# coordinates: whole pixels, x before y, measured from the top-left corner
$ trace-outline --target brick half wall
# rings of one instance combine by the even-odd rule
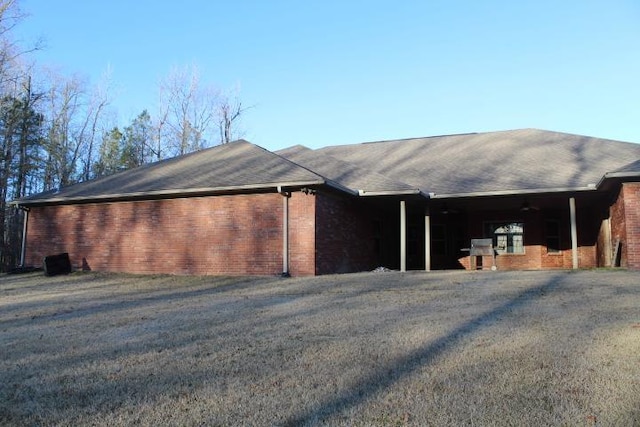
[[[377,257],[375,253],[373,219],[366,206],[357,199],[332,195],[319,192],[316,195],[316,274],[346,273],[370,270],[376,267]]]
[[[27,264],[40,266],[44,256],[67,251],[75,268],[89,268],[96,271],[151,273],[231,275],[273,275],[282,273],[282,227],[283,207],[281,194],[260,194],[170,199],[162,200],[34,207],[30,211],[27,242]],[[314,267],[296,266],[296,270],[303,272]]]

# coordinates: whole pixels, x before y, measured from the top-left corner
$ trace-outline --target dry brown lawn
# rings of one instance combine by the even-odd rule
[[[236,278],[108,275],[91,273],[46,278],[39,274],[0,276],[0,424],[38,426],[272,425],[517,426],[640,426],[640,282],[638,272],[610,271],[369,273],[311,278]]]

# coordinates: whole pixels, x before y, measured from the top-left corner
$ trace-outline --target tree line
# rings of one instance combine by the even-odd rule
[[[236,139],[239,119],[246,110],[235,91],[229,94],[203,82],[196,66],[175,67],[158,84],[158,106],[152,110],[145,109],[124,126],[119,126],[114,118],[112,84],[109,72],[94,86],[80,76],[56,73],[29,61],[32,53],[41,48],[37,42],[32,46],[22,46],[13,39],[13,30],[26,16],[21,10],[17,0],[0,0],[0,223],[2,227],[0,242],[0,272],[7,272],[20,264],[23,212],[8,204],[11,200],[107,175],[148,163],[184,154]]]

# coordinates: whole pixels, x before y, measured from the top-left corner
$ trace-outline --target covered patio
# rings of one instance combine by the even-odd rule
[[[494,263],[489,257],[474,258],[470,251],[471,239],[491,239],[497,269],[584,268],[615,265],[615,243],[611,243],[611,228],[609,223],[607,198],[601,193],[580,192],[539,193],[508,195],[497,194],[472,197],[431,198],[421,197],[396,197],[368,202],[373,212],[374,243],[380,265],[399,271],[490,268]]]

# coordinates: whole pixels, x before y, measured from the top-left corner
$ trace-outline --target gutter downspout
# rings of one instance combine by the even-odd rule
[[[290,277],[289,266],[289,199],[292,193],[284,191],[281,185],[277,185],[277,192],[283,196],[283,260],[282,277]]]
[[[20,267],[25,268],[26,250],[26,246],[27,230],[29,214],[30,209],[26,207],[22,206],[17,207],[24,212],[23,227],[22,239],[21,244]]]

